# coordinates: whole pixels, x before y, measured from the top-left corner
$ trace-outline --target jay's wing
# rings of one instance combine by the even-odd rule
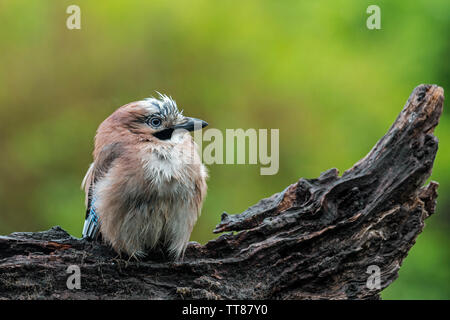
[[[100,223],[98,219],[98,214],[95,205],[95,184],[103,178],[112,166],[115,159],[117,159],[125,150],[120,142],[107,145],[102,149],[95,160],[90,166],[82,182],[82,189],[84,189],[85,193],[86,216],[82,234],[84,238],[95,239],[98,235]]]

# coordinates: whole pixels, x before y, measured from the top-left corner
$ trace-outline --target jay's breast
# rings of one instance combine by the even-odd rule
[[[183,150],[174,150],[169,154],[162,155],[153,153],[149,154],[142,158],[144,178],[152,193],[161,197],[166,197],[171,198],[175,197],[181,200],[194,197],[196,190],[196,185],[199,179],[204,179],[204,170],[203,165],[196,154],[182,152]]]

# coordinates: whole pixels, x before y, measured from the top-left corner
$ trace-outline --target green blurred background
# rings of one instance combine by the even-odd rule
[[[265,1],[257,0],[235,1],[196,0],[182,1],[96,1],[0,0],[0,143],[2,159],[0,163],[0,235],[16,231],[39,231],[58,224],[76,236],[80,236],[84,217],[84,206],[80,183],[90,162],[95,131],[100,122],[120,105],[153,95],[155,90],[172,95],[186,114],[207,120],[213,128],[280,128],[280,171],[274,176],[260,176],[258,165],[210,165],[209,195],[191,239],[203,243],[216,236],[211,233],[223,210],[232,213],[241,212],[262,198],[281,190],[301,177],[312,178],[334,166],[342,172],[364,156],[391,125],[415,86],[421,83],[439,83],[448,93],[450,86],[450,0],[392,1],[331,0],[327,1]],[[401,267],[399,279],[382,293],[384,299],[450,299],[449,249],[450,167],[450,117],[446,110],[436,131],[440,144],[432,178],[440,183],[437,214],[427,219],[427,226]],[[368,30],[366,9],[372,3],[381,7],[382,30]],[[66,8],[73,3],[81,7],[81,30],[68,30]]]

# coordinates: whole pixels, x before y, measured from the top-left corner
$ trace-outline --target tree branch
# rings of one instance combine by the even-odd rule
[[[423,187],[431,173],[438,146],[438,140],[432,133],[439,121],[443,106],[443,89],[434,85],[420,85],[414,90],[400,114],[385,136],[381,138],[368,155],[340,176],[335,168],[322,173],[317,179],[301,179],[281,192],[261,201],[240,214],[232,215],[224,213],[214,232],[228,232],[202,246],[191,241],[182,262],[168,261],[159,254],[152,254],[144,261],[126,261],[118,258],[107,246],[74,238],[59,227],[36,233],[16,233],[0,237],[0,298],[49,299],[69,298],[74,299],[121,298],[168,299],[197,298],[218,299],[379,299],[379,292],[395,280],[402,262],[424,226],[424,220],[435,211],[438,183],[432,182]],[[66,285],[68,265],[78,265],[81,270],[81,289],[69,290]],[[371,289],[366,285],[369,275],[367,270],[372,264],[380,268],[380,288]]]

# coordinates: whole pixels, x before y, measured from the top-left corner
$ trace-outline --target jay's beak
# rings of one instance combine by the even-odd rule
[[[182,129],[190,131],[193,131],[201,129],[207,126],[209,124],[208,123],[202,120],[194,118],[186,117],[186,122],[179,124],[174,126],[173,129]]]

